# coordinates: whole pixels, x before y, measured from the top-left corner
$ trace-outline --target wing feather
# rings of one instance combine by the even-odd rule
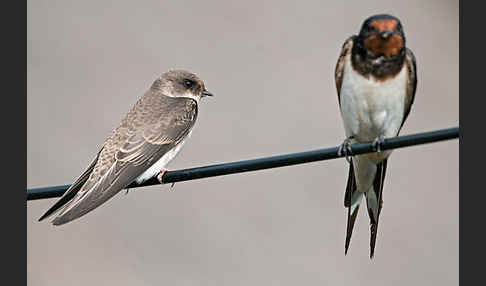
[[[345,64],[346,59],[350,57],[347,56],[350,55],[353,45],[354,40],[357,36],[350,36],[345,42],[342,47],[341,52],[336,65],[335,70],[335,82],[337,90],[338,100],[339,106],[340,104],[340,94],[342,83]]]
[[[405,107],[403,120],[401,124],[400,129],[402,128],[411,110],[411,108],[415,98],[416,89],[417,85],[416,64],[415,57],[413,53],[410,49],[406,48],[406,53],[405,62],[407,69],[408,75],[407,79],[406,92],[405,102],[404,109]]]
[[[175,107],[171,110],[172,116],[168,116],[136,132],[128,138],[115,155],[116,160],[122,162],[129,162],[134,165],[138,165],[142,164],[151,158],[154,153],[158,153],[159,149],[167,149],[164,153],[168,151],[183,139],[190,131],[194,125],[197,114],[197,105],[195,104],[183,105]]]
[[[64,224],[89,212],[105,202],[136,179],[140,175],[167,152],[176,146],[181,140],[185,138],[194,125],[197,115],[197,104],[194,100],[186,98],[173,98],[165,97],[166,103],[162,104],[158,114],[150,114],[154,119],[149,124],[133,126],[124,126],[127,120],[122,121],[122,125],[115,131],[113,136],[109,139],[100,153],[97,166],[94,166],[93,171],[87,181],[72,200],[67,204],[53,221],[55,225]],[[138,118],[133,118],[129,121],[136,125]],[[121,131],[133,130],[123,135]]]

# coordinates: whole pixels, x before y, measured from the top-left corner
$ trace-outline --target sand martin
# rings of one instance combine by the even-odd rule
[[[183,70],[170,70],[156,79],[150,88],[136,103],[102,146],[96,157],[84,172],[63,195],[38,221],[42,220],[56,212],[58,213],[51,223],[58,225],[64,224],[82,216],[101,205],[135,180],[140,183],[155,176],[161,181],[162,176],[166,170],[165,166],[174,158],[190,135],[198,114],[198,105],[200,98],[213,95],[205,89],[204,82],[194,74]]]
[[[345,255],[348,249],[354,224],[363,195],[365,196],[370,220],[370,258],[373,258],[380,212],[383,202],[382,192],[387,165],[387,160],[392,151],[381,151],[380,146],[385,138],[397,136],[409,114],[414,98],[417,83],[415,58],[411,50],[405,46],[405,36],[400,20],[393,16],[383,14],[369,17],[362,25],[359,35],[348,38],[343,45],[335,70],[335,79],[341,116],[344,124],[346,139],[341,146],[340,152],[345,154],[350,164],[347,184],[345,193],[344,204],[348,209],[347,220],[347,229],[345,245]],[[353,153],[349,146],[353,143],[366,142],[372,141],[378,152],[349,157]]]

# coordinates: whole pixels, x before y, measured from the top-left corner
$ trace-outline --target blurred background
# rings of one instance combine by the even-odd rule
[[[401,134],[407,134],[457,126],[459,97],[458,82],[458,1],[125,1],[64,1],[28,0],[28,187],[70,184],[82,173],[124,115],[160,74],[171,68],[183,68],[197,73],[216,96],[202,101],[197,125],[191,138],[168,168],[177,169],[336,146],[344,139],[334,80],[334,68],[344,40],[357,33],[364,19],[373,14],[390,13],[400,18],[410,47],[417,57],[418,85],[414,106]],[[57,199],[47,199],[27,202],[28,267],[28,285],[395,285],[458,285],[458,140],[444,142],[396,150],[389,159],[384,191],[384,202],[374,260],[369,260],[369,220],[365,211],[360,210],[348,255],[344,256],[346,213],[343,202],[348,169],[347,161],[341,159],[248,173],[177,183],[171,192],[169,185],[147,187],[120,193],[99,208],[74,222],[58,227],[36,221]]]

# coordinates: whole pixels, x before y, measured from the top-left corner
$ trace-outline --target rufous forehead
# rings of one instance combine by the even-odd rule
[[[397,25],[398,24],[396,20],[392,19],[383,19],[381,20],[375,20],[370,23],[370,26],[374,27],[379,31],[394,31]]]

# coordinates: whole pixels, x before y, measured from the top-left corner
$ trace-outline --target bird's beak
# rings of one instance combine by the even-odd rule
[[[215,96],[213,94],[206,90],[205,90],[202,92],[203,96]]]
[[[393,33],[394,32],[388,31],[383,31],[380,33],[380,37],[385,40],[389,38]]]

